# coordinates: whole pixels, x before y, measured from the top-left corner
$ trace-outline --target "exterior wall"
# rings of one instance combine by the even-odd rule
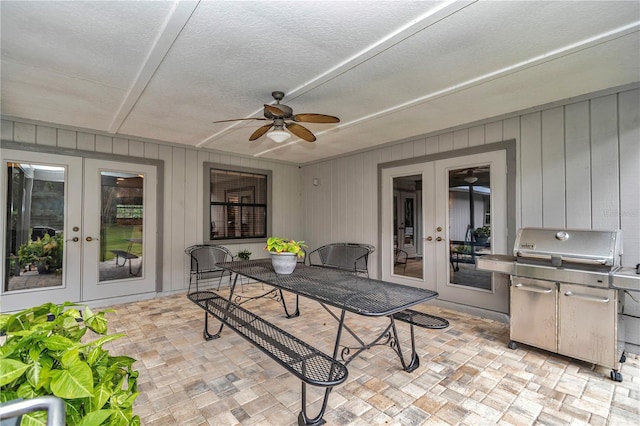
[[[303,233],[301,209],[301,171],[298,166],[248,157],[241,157],[158,142],[116,138],[105,134],[86,132],[14,119],[3,119],[0,127],[2,140],[46,147],[56,147],[65,150],[64,154],[82,156],[91,153],[113,154],[131,157],[131,162],[135,162],[137,157],[164,161],[163,189],[163,225],[158,240],[163,249],[161,288],[163,292],[173,292],[186,290],[188,286],[189,262],[183,250],[190,245],[203,242],[203,162],[212,162],[260,169],[273,170],[272,230],[274,235],[291,235],[291,238],[301,239]],[[245,248],[252,252],[252,258],[268,257],[262,243],[246,244],[226,245],[233,254]]]
[[[640,90],[637,85],[623,91],[595,94],[495,119],[445,130],[348,156],[315,163],[303,167],[304,197],[304,237],[312,248],[333,241],[351,241],[378,245],[378,164],[456,150],[515,138],[517,147],[516,194],[516,227],[533,226],[599,229],[623,229],[624,245],[623,266],[635,266],[640,260]],[[640,305],[627,296],[625,306],[628,341],[640,346]],[[376,256],[369,263],[372,277],[380,276]],[[313,186],[314,179],[318,179],[319,185]]]

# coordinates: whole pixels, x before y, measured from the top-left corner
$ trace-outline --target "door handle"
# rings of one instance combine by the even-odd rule
[[[431,236],[429,236],[424,239],[427,241],[432,241],[433,239],[433,237]]]
[[[607,297],[601,297],[584,294],[576,293],[570,292],[572,291],[568,291],[564,293],[564,295],[570,297],[575,297],[582,300],[603,303],[607,303],[611,300]]]
[[[68,242],[70,241],[74,242],[78,242],[79,240],[79,239],[76,235],[76,237],[71,238],[73,239],[69,239],[65,240]]]
[[[541,286],[535,285],[526,285],[519,283],[514,285],[516,286],[515,287],[522,290],[534,292],[547,294],[552,292],[554,290],[549,288]]]
[[[94,238],[90,236],[88,236],[84,239],[88,242],[92,242],[90,241],[96,240],[96,241],[100,239],[98,238]]]
[[[440,242],[443,241],[443,238],[439,236],[436,238],[436,241]]]

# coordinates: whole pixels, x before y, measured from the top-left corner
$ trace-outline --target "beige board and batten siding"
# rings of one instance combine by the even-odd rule
[[[51,124],[33,122],[16,118],[3,117],[0,127],[2,140],[64,150],[66,155],[89,155],[95,153],[121,155],[131,157],[131,162],[135,163],[137,157],[163,161],[163,209],[161,285],[162,292],[167,293],[183,291],[188,287],[189,262],[184,250],[186,246],[203,242],[203,163],[209,162],[269,170],[273,171],[273,233],[302,238],[303,219],[301,213],[301,171],[298,166],[266,160],[236,156],[160,142],[118,138],[103,134],[77,130]],[[253,252],[252,258],[265,257],[262,243],[227,245],[233,254],[242,248],[247,248]]]
[[[633,266],[640,261],[640,90],[637,83],[630,89],[587,95],[495,119],[462,126],[390,144],[379,148],[304,166],[304,211],[306,216],[305,237],[313,247],[332,241],[355,241],[377,245],[378,215],[377,164],[443,153],[515,138],[517,151],[515,212],[516,228],[532,226],[623,230],[623,266]],[[626,341],[634,345],[638,354],[640,347],[640,305],[627,295],[625,302]],[[375,277],[379,276],[379,266],[375,255],[370,261],[370,274]]]

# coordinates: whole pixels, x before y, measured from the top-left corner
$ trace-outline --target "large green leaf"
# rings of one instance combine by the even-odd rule
[[[23,382],[18,389],[18,395],[20,398],[27,399],[32,399],[41,395],[27,382]]]
[[[108,409],[100,410],[89,413],[85,416],[77,426],[94,426],[101,425],[116,411]]]
[[[73,341],[65,337],[58,335],[53,335],[42,339],[44,347],[50,350],[57,351],[67,350],[75,345]]]
[[[36,411],[32,412],[23,415],[22,419],[21,426],[47,426],[47,415],[46,411]]]
[[[42,365],[38,362],[34,362],[26,372],[26,376],[28,383],[35,388],[39,388],[41,381],[41,377]]]
[[[125,336],[125,334],[114,334],[110,335],[107,335],[100,338],[94,341],[88,342],[80,347],[96,346],[100,347],[104,344],[111,341],[118,339]]]
[[[93,378],[91,368],[85,362],[79,361],[70,364],[65,369],[57,371],[52,371],[51,391],[58,397],[72,399],[76,398],[91,397],[93,394]]]
[[[93,397],[91,399],[91,405],[92,411],[102,409],[108,401],[111,396],[113,392],[112,386],[108,383],[102,383],[95,388]]]
[[[29,365],[13,359],[3,359],[0,363],[0,386],[3,386],[9,383],[18,378],[28,369]]]

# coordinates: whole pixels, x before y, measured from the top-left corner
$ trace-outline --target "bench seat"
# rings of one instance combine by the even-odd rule
[[[209,335],[207,322],[209,314],[218,319],[222,324],[227,326],[247,340],[295,376],[301,380],[302,386],[302,409],[298,418],[298,425],[318,426],[326,422],[322,418],[327,406],[328,397],[333,387],[342,383],[347,379],[348,371],[345,365],[335,359],[253,313],[211,291],[198,291],[186,295],[190,300],[205,310],[205,323],[204,338],[209,339],[219,337],[222,326],[216,335]],[[325,393],[319,414],[312,419],[307,415],[306,394],[306,384],[325,388]]]
[[[121,257],[125,260],[137,259],[139,257],[138,256],[129,252],[122,250],[112,250],[110,251],[118,257],[116,258]]]
[[[140,271],[141,265],[137,272],[133,273],[132,268],[131,261],[140,257],[128,251],[122,250],[110,250],[116,257],[116,266],[125,266],[128,260],[129,264],[129,276],[137,276]],[[119,258],[123,258],[123,263],[121,264],[118,263]]]
[[[392,315],[394,319],[424,328],[433,329],[442,329],[448,327],[449,323],[446,319],[410,309],[407,309]]]

